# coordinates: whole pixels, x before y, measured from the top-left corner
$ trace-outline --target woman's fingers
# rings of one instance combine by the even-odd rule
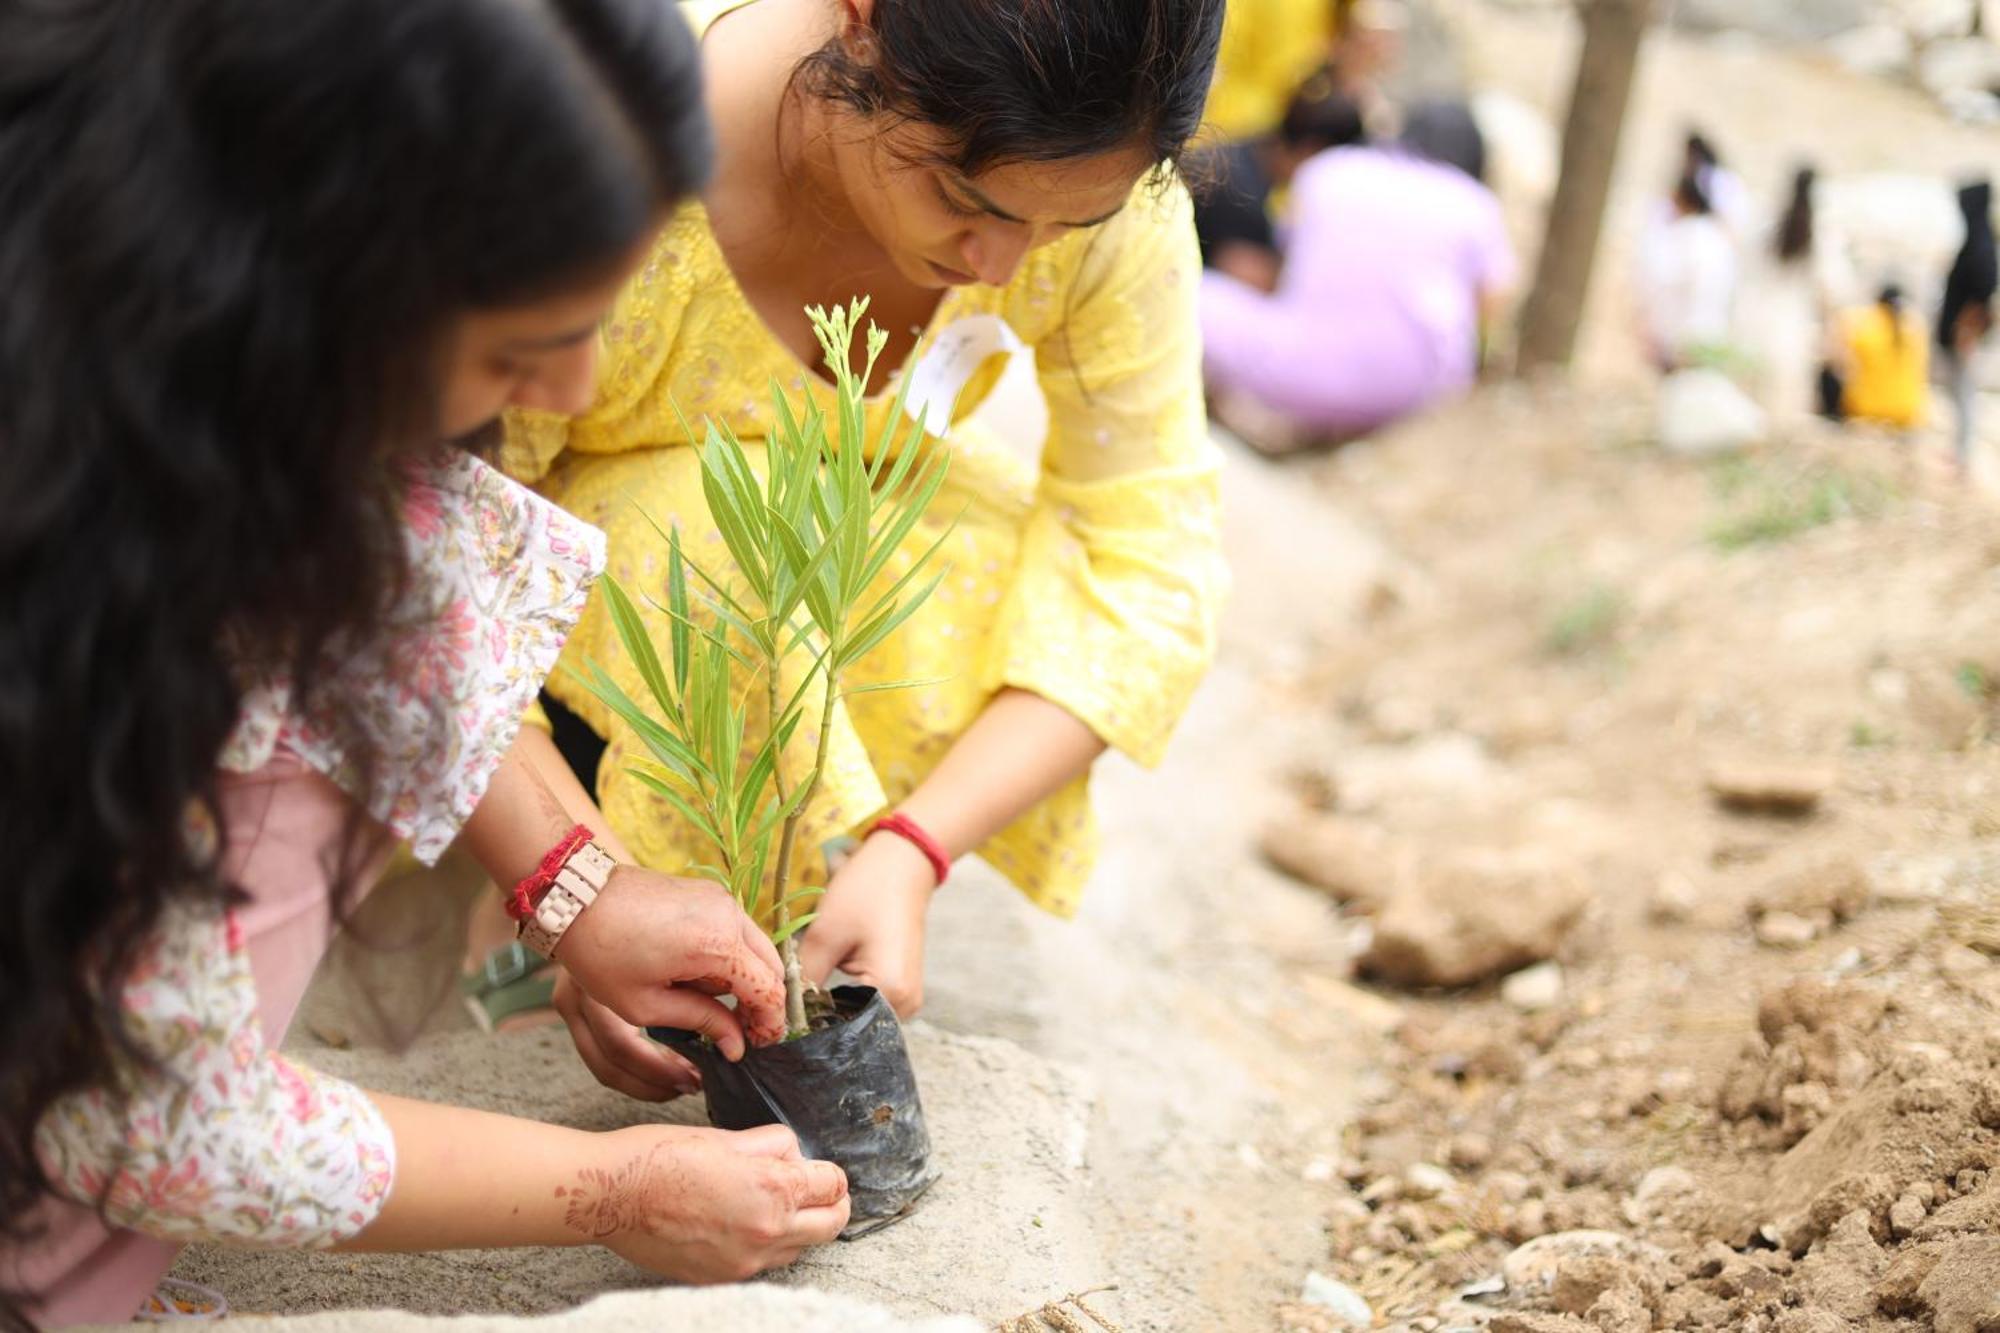
[[[782,985],[783,967],[781,956],[776,947],[752,919],[745,915],[741,919],[741,932],[745,946],[756,960],[763,963],[773,975],[778,976]]]
[[[600,1084],[636,1100],[658,1102],[669,1100],[675,1093],[649,1083],[626,1071],[604,1053],[587,1020],[580,1015],[572,1016],[566,1012],[564,1016],[579,1057]]]
[[[707,1037],[732,1061],[740,1060],[746,1048],[744,1029],[736,1014],[711,997],[686,987],[674,986],[659,989],[646,997],[633,1017],[648,1027],[663,1026],[693,1031]],[[782,1026],[782,994],[780,990],[778,1002],[779,1021]],[[740,989],[737,993],[740,1006],[745,1001]]]
[[[625,1022],[609,1009],[592,1004],[588,1015],[592,1033],[603,1055],[622,1070],[650,1086],[662,1089],[666,1098],[700,1091],[700,1074],[688,1061],[649,1038],[643,1030]]]

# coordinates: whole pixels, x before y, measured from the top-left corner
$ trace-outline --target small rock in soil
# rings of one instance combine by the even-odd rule
[[[1324,1308],[1357,1329],[1367,1329],[1373,1325],[1373,1313],[1367,1301],[1349,1286],[1315,1271],[1309,1272],[1304,1282],[1301,1299],[1306,1304]]]
[[[1790,816],[1807,815],[1817,808],[1838,781],[1838,771],[1830,765],[1813,763],[1722,761],[1712,764],[1707,775],[1708,790],[1724,808],[1743,812]]]
[[[1398,893],[1379,917],[1369,947],[1356,961],[1363,972],[1401,985],[1455,987],[1468,985],[1552,958],[1583,917],[1593,898],[1590,882],[1574,868],[1523,856],[1487,854],[1463,857],[1424,869],[1409,888]]]
[[[1624,1260],[1607,1253],[1584,1253],[1562,1258],[1557,1265],[1549,1297],[1558,1311],[1588,1317],[1600,1298],[1615,1290],[1628,1290],[1642,1296],[1641,1304],[1648,1308],[1656,1308],[1665,1288],[1660,1276],[1643,1265]]]
[[[1669,871],[1661,875],[1656,884],[1649,903],[1649,914],[1656,923],[1670,925],[1687,923],[1695,917],[1701,905],[1702,900],[1699,888],[1691,877],[1676,871]]]
[[[1261,852],[1277,869],[1329,894],[1339,903],[1372,912],[1380,910],[1395,888],[1398,854],[1389,836],[1379,828],[1351,819],[1315,813],[1300,813],[1267,826],[1260,841]]]
[[[1929,1193],[1927,1189],[1920,1194],[1908,1190],[1892,1205],[1889,1214],[1889,1223],[1892,1236],[1898,1239],[1908,1237],[1925,1221],[1927,1214],[1927,1202]]]
[[[1816,940],[1832,926],[1831,916],[1822,915],[1810,918],[1792,913],[1779,911],[1762,914],[1756,918],[1755,933],[1759,943],[1776,948],[1799,948]]]
[[[1753,918],[1782,912],[1813,921],[1829,918],[1836,923],[1851,919],[1867,907],[1872,892],[1868,874],[1860,862],[1852,857],[1834,857],[1775,876],[1757,892],[1750,907]]]
[[[1866,1212],[1858,1211],[1846,1215],[1813,1249],[1798,1269],[1799,1285],[1809,1293],[1813,1305],[1855,1322],[1865,1318],[1877,1307],[1874,1286],[1887,1268],[1887,1258],[1872,1236],[1873,1220]]]
[[[1641,1292],[1630,1286],[1621,1285],[1605,1290],[1585,1312],[1585,1318],[1601,1333],[1653,1333],[1656,1314]]]
[[[2000,1236],[1970,1237],[1949,1243],[1938,1252],[1936,1263],[1917,1290],[1917,1304],[1930,1316],[1935,1333],[1993,1333],[2000,1328]]]
[[[1917,1317],[1926,1309],[1919,1294],[1922,1286],[1936,1265],[1939,1256],[1937,1248],[1918,1248],[1906,1250],[1898,1255],[1876,1285],[1874,1291],[1878,1308],[1882,1313],[1899,1317]]]
[[[1552,1008],[1561,1001],[1564,988],[1563,968],[1552,961],[1527,968],[1506,977],[1501,986],[1501,996],[1510,1006],[1522,1012],[1533,1013]]]
[[[1663,1277],[1672,1269],[1666,1254],[1656,1246],[1615,1232],[1600,1230],[1570,1230],[1542,1236],[1519,1246],[1502,1261],[1502,1273],[1510,1291],[1533,1297],[1550,1292],[1563,1262],[1587,1256],[1604,1256]]]
[[[1415,1200],[1433,1199],[1455,1192],[1458,1184],[1449,1171],[1432,1164],[1420,1162],[1410,1166],[1404,1173],[1403,1190],[1404,1197]]]
[[[1461,1170],[1476,1171],[1487,1165],[1492,1159],[1493,1151],[1490,1140],[1478,1134],[1462,1134],[1453,1138],[1448,1146],[1447,1157],[1451,1165]]]
[[[1648,1171],[1635,1188],[1626,1211],[1628,1219],[1636,1225],[1663,1219],[1669,1215],[1677,1205],[1698,1194],[1698,1183],[1692,1173],[1678,1166],[1661,1166]]]

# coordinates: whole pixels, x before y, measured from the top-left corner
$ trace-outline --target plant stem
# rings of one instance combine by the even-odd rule
[[[773,887],[777,898],[777,925],[780,930],[789,922],[790,914],[786,900],[797,833],[811,803],[827,761],[838,691],[830,663],[840,660],[840,643],[832,642],[824,659],[824,698],[816,744],[816,754],[804,797],[782,826]],[[787,936],[780,947],[785,972],[788,1037],[804,1036],[809,1029],[804,1006],[804,984],[797,957],[797,936]],[[779,802],[785,801],[781,754],[773,769]],[[770,673],[771,708],[775,711],[778,695],[776,672]]]
[[[784,973],[787,1039],[804,1036],[808,1030],[804,1001],[804,983],[798,960],[796,935],[786,935],[779,947]],[[797,829],[804,810],[803,801],[799,810],[784,821],[774,875],[776,932],[785,930],[791,919],[788,890]],[[768,696],[767,726],[774,731],[778,725],[779,691],[778,662],[773,661],[767,670]],[[782,807],[787,797],[781,751],[771,768],[776,798]]]

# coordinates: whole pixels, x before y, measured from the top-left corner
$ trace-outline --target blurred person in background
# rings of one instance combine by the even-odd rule
[[[1685,140],[1681,173],[1683,179],[1691,177],[1699,183],[1713,213],[1740,243],[1754,233],[1753,208],[1748,190],[1735,172],[1726,166],[1712,140],[1701,130],[1690,130]]]
[[[1817,207],[1818,172],[1810,165],[1796,168],[1787,200],[1772,231],[1749,263],[1739,321],[1744,341],[1755,359],[1763,407],[1777,419],[1795,419],[1816,410],[1817,378],[1832,356],[1831,327],[1843,293],[1852,287],[1845,252],[1838,237],[1831,235]]]
[[[1648,227],[1639,257],[1638,288],[1644,334],[1652,362],[1664,374],[1714,359],[1729,342],[1738,276],[1738,256],[1727,229],[1715,215],[1701,175],[1693,170],[1683,174],[1671,199],[1672,217],[1663,224]]]
[[[1894,282],[1883,287],[1874,303],[1847,311],[1840,320],[1838,362],[1842,385],[1842,413],[1847,419],[1872,423],[1906,431],[1923,424],[1928,414],[1928,383],[1931,331],[1908,305],[1903,289]]]
[[[1954,460],[1962,476],[1970,471],[1975,438],[1978,388],[1976,366],[1980,348],[1993,326],[1996,289],[2000,287],[2000,263],[1996,263],[1996,245],[1992,217],[1992,189],[1990,181],[1980,180],[1963,185],[1958,196],[1965,223],[1965,238],[1947,276],[1936,333],[1955,410]]]
[[[1337,37],[1349,27],[1356,0],[1233,0],[1227,5],[1215,69],[1203,117],[1206,130],[1224,141],[1241,142],[1259,138],[1277,129],[1296,90],[1309,82],[1332,58]]]
[[[1515,280],[1515,261],[1496,197],[1463,170],[1426,159],[1402,144],[1377,146],[1359,141],[1317,153],[1293,177],[1287,225],[1281,229],[1282,261],[1267,287],[1227,272],[1206,272],[1201,297],[1206,376],[1217,417],[1259,448],[1278,453],[1315,441],[1351,438],[1408,415],[1472,385],[1479,366],[1483,329],[1501,307]],[[1327,92],[1325,105],[1300,119],[1358,125],[1361,113],[1341,93]]]
[[[1276,132],[1201,150],[1189,172],[1196,185],[1195,222],[1204,265],[1267,292],[1275,288],[1279,262],[1273,207],[1304,163],[1325,150],[1363,142],[1365,133],[1359,109],[1351,99],[1334,95],[1330,78],[1321,72],[1293,99]]]

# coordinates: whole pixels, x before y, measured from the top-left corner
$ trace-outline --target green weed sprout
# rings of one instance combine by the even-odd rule
[[[582,681],[636,734],[651,758],[631,771],[703,836],[716,858],[691,870],[724,884],[753,918],[769,902],[785,973],[788,1039],[809,1031],[795,934],[814,918],[806,904],[823,889],[791,889],[799,825],[825,769],[836,704],[842,696],[915,682],[843,687],[843,674],[917,612],[943,575],[922,578],[949,529],[885,588],[880,586],[891,561],[939,492],[948,463],[945,451],[925,448],[921,423],[906,421],[907,376],[871,451],[863,395],[888,336],[870,323],[861,372],[851,367],[852,342],[868,304],[864,298],[832,311],[807,310],[837,392],[832,423],[809,395],[796,408],[773,383],[774,424],[761,480],[735,432],[711,419],[700,447],[701,480],[708,507],[736,570],[703,570],[683,549],[679,533],[654,525],[669,547],[665,602],[646,599],[670,621],[666,660],[649,636],[627,589],[607,576],[603,590],[619,639],[645,686],[645,702],[635,700],[593,661]],[[820,711],[813,765],[788,788],[780,759],[814,702]],[[761,733],[753,736],[749,691],[762,691],[765,706]]]

